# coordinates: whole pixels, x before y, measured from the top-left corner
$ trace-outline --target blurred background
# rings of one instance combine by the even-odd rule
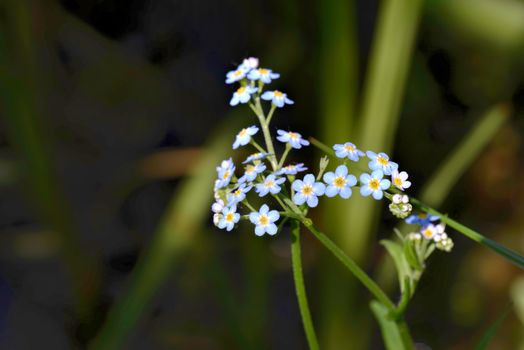
[[[324,0],[320,1],[36,0],[2,0],[0,10],[0,349],[306,349],[292,278],[288,229],[273,237],[256,238],[251,225],[242,224],[231,233],[214,228],[210,209],[216,164],[231,155],[240,162],[247,154],[230,150],[238,129],[256,122],[246,105],[232,109],[228,104],[233,88],[224,84],[225,74],[248,56],[259,57],[262,65],[282,74],[273,86],[286,91],[296,104],[278,111],[273,126],[293,130],[329,143],[353,141],[363,148],[389,152],[414,183],[409,192],[485,235],[523,254],[524,250],[524,161],[522,154],[524,92],[524,0]],[[432,256],[406,316],[415,341],[432,349],[471,349],[497,319],[503,320],[488,349],[524,349],[524,273],[485,248],[450,230],[456,246],[450,254],[438,252]],[[379,329],[369,310],[370,295],[313,239],[304,233],[302,242],[306,287],[322,349],[383,349]],[[378,240],[391,237],[398,222],[381,205],[353,197],[349,202],[331,201],[311,213],[319,226],[385,288],[395,301],[398,296],[396,275]],[[321,154],[310,148],[292,156],[292,160],[311,162]]]

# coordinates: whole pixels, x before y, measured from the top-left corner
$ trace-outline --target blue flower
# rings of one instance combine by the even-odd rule
[[[250,58],[243,59],[243,63],[238,67],[247,71],[252,71],[250,70],[254,69],[258,68],[259,63],[259,59],[254,57],[248,57]]]
[[[215,189],[219,189],[228,185],[236,169],[234,163],[233,163],[231,158],[227,159],[229,160],[224,160],[219,167],[216,168],[218,175],[218,180],[215,184]]]
[[[257,236],[261,236],[265,233],[271,235],[275,235],[277,232],[277,227],[274,223],[280,218],[278,211],[274,210],[269,211],[269,207],[265,204],[260,207],[259,212],[252,212],[248,215],[250,220],[255,226],[255,233]]]
[[[372,195],[374,199],[378,200],[382,199],[383,195],[383,191],[388,189],[392,183],[388,179],[383,179],[384,173],[380,170],[374,170],[370,176],[370,174],[365,173],[360,176],[360,181],[362,184],[360,191],[361,195],[366,196]]]
[[[345,165],[341,165],[336,168],[335,172],[328,172],[324,174],[323,179],[327,186],[325,193],[326,197],[333,197],[339,194],[342,198],[346,199],[350,197],[352,193],[351,187],[356,185],[357,181],[356,177],[354,175],[348,174],[348,169]]]
[[[235,82],[239,81],[246,77],[248,71],[243,67],[239,66],[236,70],[228,72],[226,75],[226,84],[231,84]]]
[[[346,157],[353,161],[357,162],[359,159],[359,157],[364,157],[365,153],[357,148],[354,144],[350,142],[347,142],[343,144],[335,144],[333,147],[337,157],[342,158],[346,158]]]
[[[262,163],[258,163],[260,164],[252,165],[250,164],[245,167],[245,172],[243,176],[238,179],[238,183],[250,182],[254,181],[257,176],[261,173],[266,170],[266,165]]]
[[[228,202],[228,205],[232,205],[241,202],[245,199],[247,193],[251,190],[252,186],[249,186],[244,183],[241,183],[235,190],[229,194],[227,198]]]
[[[275,91],[267,91],[262,94],[261,97],[263,100],[272,101],[273,104],[278,107],[281,108],[286,104],[287,104],[291,105],[295,103],[286,96],[288,95],[277,90],[273,90]]]
[[[289,143],[292,147],[296,149],[300,149],[302,146],[306,146],[310,144],[309,141],[303,139],[301,135],[301,134],[294,132],[287,132],[279,129],[277,132],[279,136],[277,136],[277,140],[278,140],[284,143]]]
[[[232,205],[232,206],[224,208],[222,212],[222,215],[218,221],[218,225],[217,223],[218,228],[223,229],[225,228],[227,231],[231,231],[236,223],[238,222],[240,218],[240,214],[236,212],[236,205]]]
[[[315,182],[315,177],[311,174],[306,174],[303,180],[295,180],[292,185],[292,189],[296,192],[293,197],[293,202],[298,205],[302,205],[306,202],[309,207],[316,207],[318,203],[318,197],[324,194],[326,188],[324,184],[320,182]]]
[[[232,148],[236,150],[239,146],[243,146],[249,143],[251,139],[251,136],[255,135],[258,132],[259,128],[253,125],[247,128],[243,128],[236,136],[235,142],[233,143]]]
[[[417,224],[423,227],[424,227],[428,225],[432,222],[438,221],[441,217],[424,213],[417,214],[419,215],[414,214],[405,219],[405,222],[409,224]]]
[[[251,99],[251,94],[255,93],[258,89],[250,86],[242,86],[235,92],[234,93],[230,103],[231,106],[235,106],[241,103],[245,104],[246,103]]]
[[[254,69],[250,71],[247,77],[249,79],[254,81],[259,80],[266,84],[270,84],[272,80],[280,78],[280,74],[276,73],[269,69],[260,68],[258,69]]]
[[[371,160],[368,165],[371,170],[381,170],[384,175],[391,175],[393,171],[398,168],[398,164],[389,160],[388,154],[382,153],[377,154],[371,151],[367,151],[366,154]]]
[[[262,197],[268,194],[268,193],[275,194],[279,193],[281,191],[281,187],[279,185],[285,182],[285,178],[277,178],[274,174],[270,174],[272,175],[267,176],[263,183],[259,184],[257,184],[255,190],[259,195],[261,197]]]
[[[269,154],[268,153],[264,153],[258,152],[259,153],[250,154],[252,155],[248,156],[244,162],[242,162],[242,164],[246,164],[254,161],[259,160],[266,158]]]
[[[295,165],[288,165],[282,168],[275,173],[277,175],[295,175],[299,172],[301,172],[306,170],[309,168],[304,167],[304,165],[303,163],[299,163]]]

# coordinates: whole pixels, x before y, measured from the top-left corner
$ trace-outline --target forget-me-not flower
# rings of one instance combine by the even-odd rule
[[[280,193],[281,189],[280,185],[284,182],[285,182],[285,178],[277,178],[274,174],[270,174],[272,175],[267,176],[263,183],[257,184],[255,188],[255,190],[259,195],[261,198],[269,193],[274,194]]]
[[[248,58],[244,58],[242,64],[238,67],[250,72],[253,68],[254,69],[258,68],[259,63],[259,59],[254,57],[250,57]]]
[[[232,205],[241,202],[245,199],[247,193],[251,190],[252,186],[249,186],[244,183],[241,183],[233,192],[229,193],[227,200],[228,200],[228,205]]]
[[[420,232],[423,237],[428,240],[432,240],[438,236],[440,232],[444,232],[443,229],[439,229],[439,225],[437,225],[429,224],[422,228]]]
[[[253,125],[247,128],[243,128],[236,136],[236,138],[232,146],[233,149],[237,149],[239,146],[243,146],[249,143],[251,139],[251,136],[255,135],[258,132],[259,128]]]
[[[343,144],[335,144],[333,147],[337,157],[342,158],[347,158],[353,161],[357,162],[359,159],[359,157],[364,157],[365,153],[357,148],[354,144],[350,142],[347,142]]]
[[[238,183],[250,182],[254,181],[257,176],[261,173],[266,170],[266,165],[262,163],[260,163],[255,165],[249,164],[245,167],[245,172],[243,176],[238,179]]]
[[[308,174],[301,180],[295,180],[292,185],[292,189],[296,192],[293,197],[293,202],[298,205],[301,205],[305,203],[310,207],[316,207],[318,204],[318,196],[324,195],[326,186],[320,182],[316,182],[313,174]]]
[[[254,69],[250,71],[247,77],[249,79],[254,81],[259,80],[266,84],[270,84],[272,80],[280,78],[280,74],[276,73],[269,69],[260,68],[258,69]]]
[[[275,223],[280,217],[280,214],[275,210],[270,211],[268,206],[265,204],[260,207],[260,210],[257,212],[252,212],[248,215],[250,220],[255,226],[255,233],[257,236],[261,236],[265,233],[271,235],[275,235],[277,232],[277,227]]]
[[[238,222],[240,218],[240,214],[236,212],[237,208],[236,209],[236,205],[233,205],[229,207],[225,207],[222,212],[222,215],[219,220],[217,225],[219,229],[224,229],[224,227],[227,231],[231,231],[236,223]]]
[[[229,160],[224,160],[219,167],[216,168],[218,175],[218,182],[215,183],[215,189],[219,189],[228,185],[231,179],[234,174],[235,168],[235,166],[231,158],[227,159]]]
[[[277,90],[273,90],[275,91],[267,91],[262,94],[261,97],[263,100],[272,101],[273,104],[278,107],[281,108],[286,104],[292,105],[294,102],[288,98],[286,94]]]
[[[294,132],[288,132],[279,129],[277,132],[279,136],[277,136],[277,140],[278,140],[284,143],[289,143],[292,147],[296,149],[300,149],[303,146],[307,146],[310,144],[309,141],[303,139],[301,134]]]
[[[418,214],[418,215],[414,214],[405,219],[405,222],[409,224],[416,224],[421,226],[424,227],[432,223],[433,222],[437,221],[441,218],[439,217],[440,216],[423,213]]]
[[[219,213],[224,209],[225,205],[224,201],[221,199],[217,199],[216,202],[213,203],[211,208],[213,213]]]
[[[235,106],[241,103],[245,104],[246,103],[251,99],[251,94],[255,93],[258,89],[254,87],[248,86],[242,86],[235,91],[231,100],[230,103],[231,106]]]
[[[342,198],[346,199],[350,197],[352,193],[351,187],[356,185],[357,181],[356,177],[354,175],[348,174],[348,169],[345,165],[341,165],[336,168],[335,172],[328,172],[324,174],[323,179],[327,186],[324,194],[328,197],[333,197],[339,194]]]
[[[269,154],[267,153],[258,152],[258,153],[251,154],[251,155],[247,157],[245,161],[242,162],[242,164],[245,164],[266,158]]]
[[[372,195],[374,199],[378,200],[382,199],[383,195],[383,191],[386,190],[390,187],[391,183],[388,179],[383,179],[384,173],[380,170],[376,170],[369,174],[365,173],[360,176],[360,181],[362,184],[360,191],[361,195],[366,196]]]
[[[411,186],[411,182],[407,180],[408,176],[407,172],[404,171],[400,172],[396,169],[391,173],[392,182],[395,187],[402,191],[404,191],[404,189],[408,188]]]
[[[244,67],[240,66],[235,70],[231,71],[226,74],[226,84],[231,84],[235,82],[239,81],[246,77],[247,73],[247,71]]]
[[[283,167],[275,173],[277,174],[275,175],[295,175],[299,172],[305,171],[309,168],[305,167],[304,168],[304,163],[297,163],[299,164],[292,165],[288,165]]]
[[[370,151],[365,152],[370,160],[371,160],[368,165],[371,170],[381,170],[384,175],[391,175],[394,170],[398,169],[398,164],[389,160],[389,156],[383,152],[377,153]]]

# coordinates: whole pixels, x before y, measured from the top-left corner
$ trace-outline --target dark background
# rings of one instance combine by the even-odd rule
[[[326,57],[324,38],[342,34],[328,26],[330,5],[336,10],[340,1],[242,1],[111,0],[7,1],[1,5],[2,75],[14,77],[2,82],[2,95],[9,101],[19,98],[25,108],[17,109],[4,102],[0,135],[0,344],[2,349],[59,349],[84,348],[100,330],[109,309],[127,292],[138,257],[149,247],[172,195],[191,174],[189,166],[204,155],[206,140],[225,124],[254,122],[247,107],[229,107],[231,87],[224,84],[225,73],[249,56],[260,57],[262,64],[282,74],[276,85],[289,94],[296,104],[279,112],[274,124],[320,138],[323,125],[330,122],[321,101],[327,82],[320,68]],[[411,176],[414,195],[488,109],[501,103],[511,110],[510,117],[449,193],[440,209],[481,232],[520,252],[524,251],[522,182],[522,110],[524,106],[523,52],[523,1],[480,1],[515,7],[509,10],[478,12],[474,0],[470,0],[471,12],[459,17],[452,1],[427,1],[422,12],[392,155]],[[306,349],[291,276],[287,231],[272,239],[257,239],[246,224],[231,233],[214,229],[209,214],[180,257],[170,264],[164,280],[128,337],[124,349],[214,349],[247,348]],[[435,252],[407,316],[415,340],[437,349],[470,349],[511,300],[510,289],[521,271],[458,233],[452,233],[456,246],[451,254]],[[355,84],[357,100],[362,96],[380,1],[349,1],[356,48],[351,55],[358,63]],[[359,287],[348,296],[363,309],[349,313],[362,332],[324,347],[336,349],[383,348],[378,328],[368,314],[369,295]],[[314,318],[322,313],[322,276],[326,273],[321,246],[306,236],[303,244],[306,281]],[[383,251],[377,239],[390,236],[396,221],[385,211],[362,262],[369,273],[377,275]],[[492,349],[515,349],[524,346],[518,313],[511,311],[492,343]],[[76,312],[71,278],[85,282],[82,291],[98,296],[83,318]],[[84,265],[84,258],[98,266],[99,282],[67,272]],[[54,232],[71,230],[83,254],[59,252],[70,248]],[[30,116],[34,139],[25,139],[14,121]],[[309,149],[298,159],[313,159],[313,149]],[[340,269],[339,280],[352,278]],[[329,221],[329,212],[321,220]]]

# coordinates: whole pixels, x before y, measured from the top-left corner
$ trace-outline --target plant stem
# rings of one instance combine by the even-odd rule
[[[300,223],[296,220],[291,220],[291,253],[293,274],[296,292],[298,302],[303,325],[309,347],[312,350],[320,349],[319,347],[312,321],[307,299],[303,276],[301,257],[300,236]]]
[[[286,159],[288,154],[290,151],[292,147],[289,143],[286,143],[286,147],[284,152],[282,156],[278,165],[279,170],[283,165]]]
[[[250,140],[252,141],[250,141],[253,146],[260,152],[264,154],[269,153],[261,147],[257,142],[252,139]]]
[[[256,107],[250,104],[250,106],[257,116],[264,136],[264,138],[269,155],[268,158],[270,160],[273,170],[276,171],[277,167],[276,156],[273,144],[269,130],[269,124],[270,118],[275,110],[273,106],[267,119],[265,118],[263,110],[260,101],[260,97],[255,98]]]
[[[304,218],[302,221],[303,225],[336,257],[350,270],[353,274],[375,297],[378,300],[391,311],[395,312],[396,309],[394,304],[389,298],[375,282],[348,256],[332,241],[324,234],[315,227],[310,219]]]
[[[414,343],[411,336],[409,329],[403,317],[401,319],[396,321],[401,338],[405,350],[410,350],[414,349]]]

